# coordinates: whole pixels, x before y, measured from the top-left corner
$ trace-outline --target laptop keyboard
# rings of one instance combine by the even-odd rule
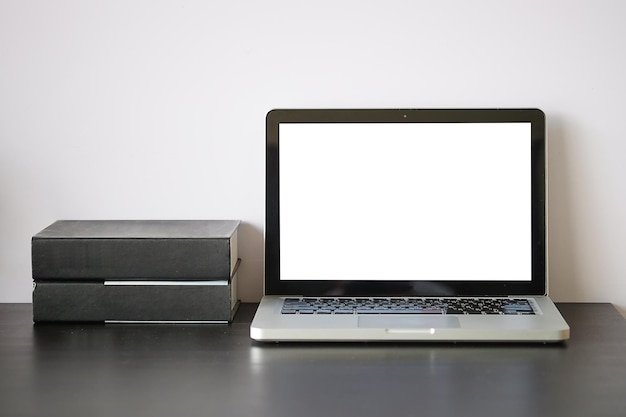
[[[535,314],[533,308],[527,299],[494,298],[363,298],[284,298],[281,314],[317,314],[321,315],[338,314],[474,314],[497,315],[530,315]]]

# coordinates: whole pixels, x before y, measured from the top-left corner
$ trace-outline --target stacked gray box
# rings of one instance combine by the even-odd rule
[[[145,321],[174,322],[230,322],[239,304],[237,297],[237,272],[240,261],[237,251],[237,236],[239,221],[227,220],[161,220],[157,221],[139,220],[65,220],[56,222],[32,237],[33,305],[33,321],[120,321],[124,322]]]

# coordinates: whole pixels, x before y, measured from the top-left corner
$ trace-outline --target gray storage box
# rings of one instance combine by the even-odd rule
[[[58,221],[32,237],[33,287],[33,318],[35,322],[58,321],[91,322],[231,322],[239,304],[237,296],[237,272],[240,261],[237,257],[237,229],[240,221],[197,220],[193,221],[119,221]]]
[[[238,258],[237,247],[237,232],[240,221],[224,220],[160,220],[156,221],[140,220],[62,220],[54,223],[34,236],[32,240],[32,274],[34,280],[55,279],[71,280],[102,279],[221,279],[228,279],[232,274]]]

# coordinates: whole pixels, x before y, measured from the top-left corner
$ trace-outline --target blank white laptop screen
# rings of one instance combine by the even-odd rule
[[[279,173],[280,217],[280,280],[441,281],[530,281],[532,271],[531,226],[531,122],[503,122],[499,123],[281,123],[279,127],[280,143]]]

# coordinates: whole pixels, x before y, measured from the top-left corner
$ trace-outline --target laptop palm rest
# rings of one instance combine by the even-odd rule
[[[358,321],[358,327],[365,328],[382,328],[391,330],[394,329],[414,329],[418,331],[430,331],[431,329],[448,328],[458,328],[460,325],[458,318],[453,316],[397,316],[382,315],[378,316],[359,316]]]

